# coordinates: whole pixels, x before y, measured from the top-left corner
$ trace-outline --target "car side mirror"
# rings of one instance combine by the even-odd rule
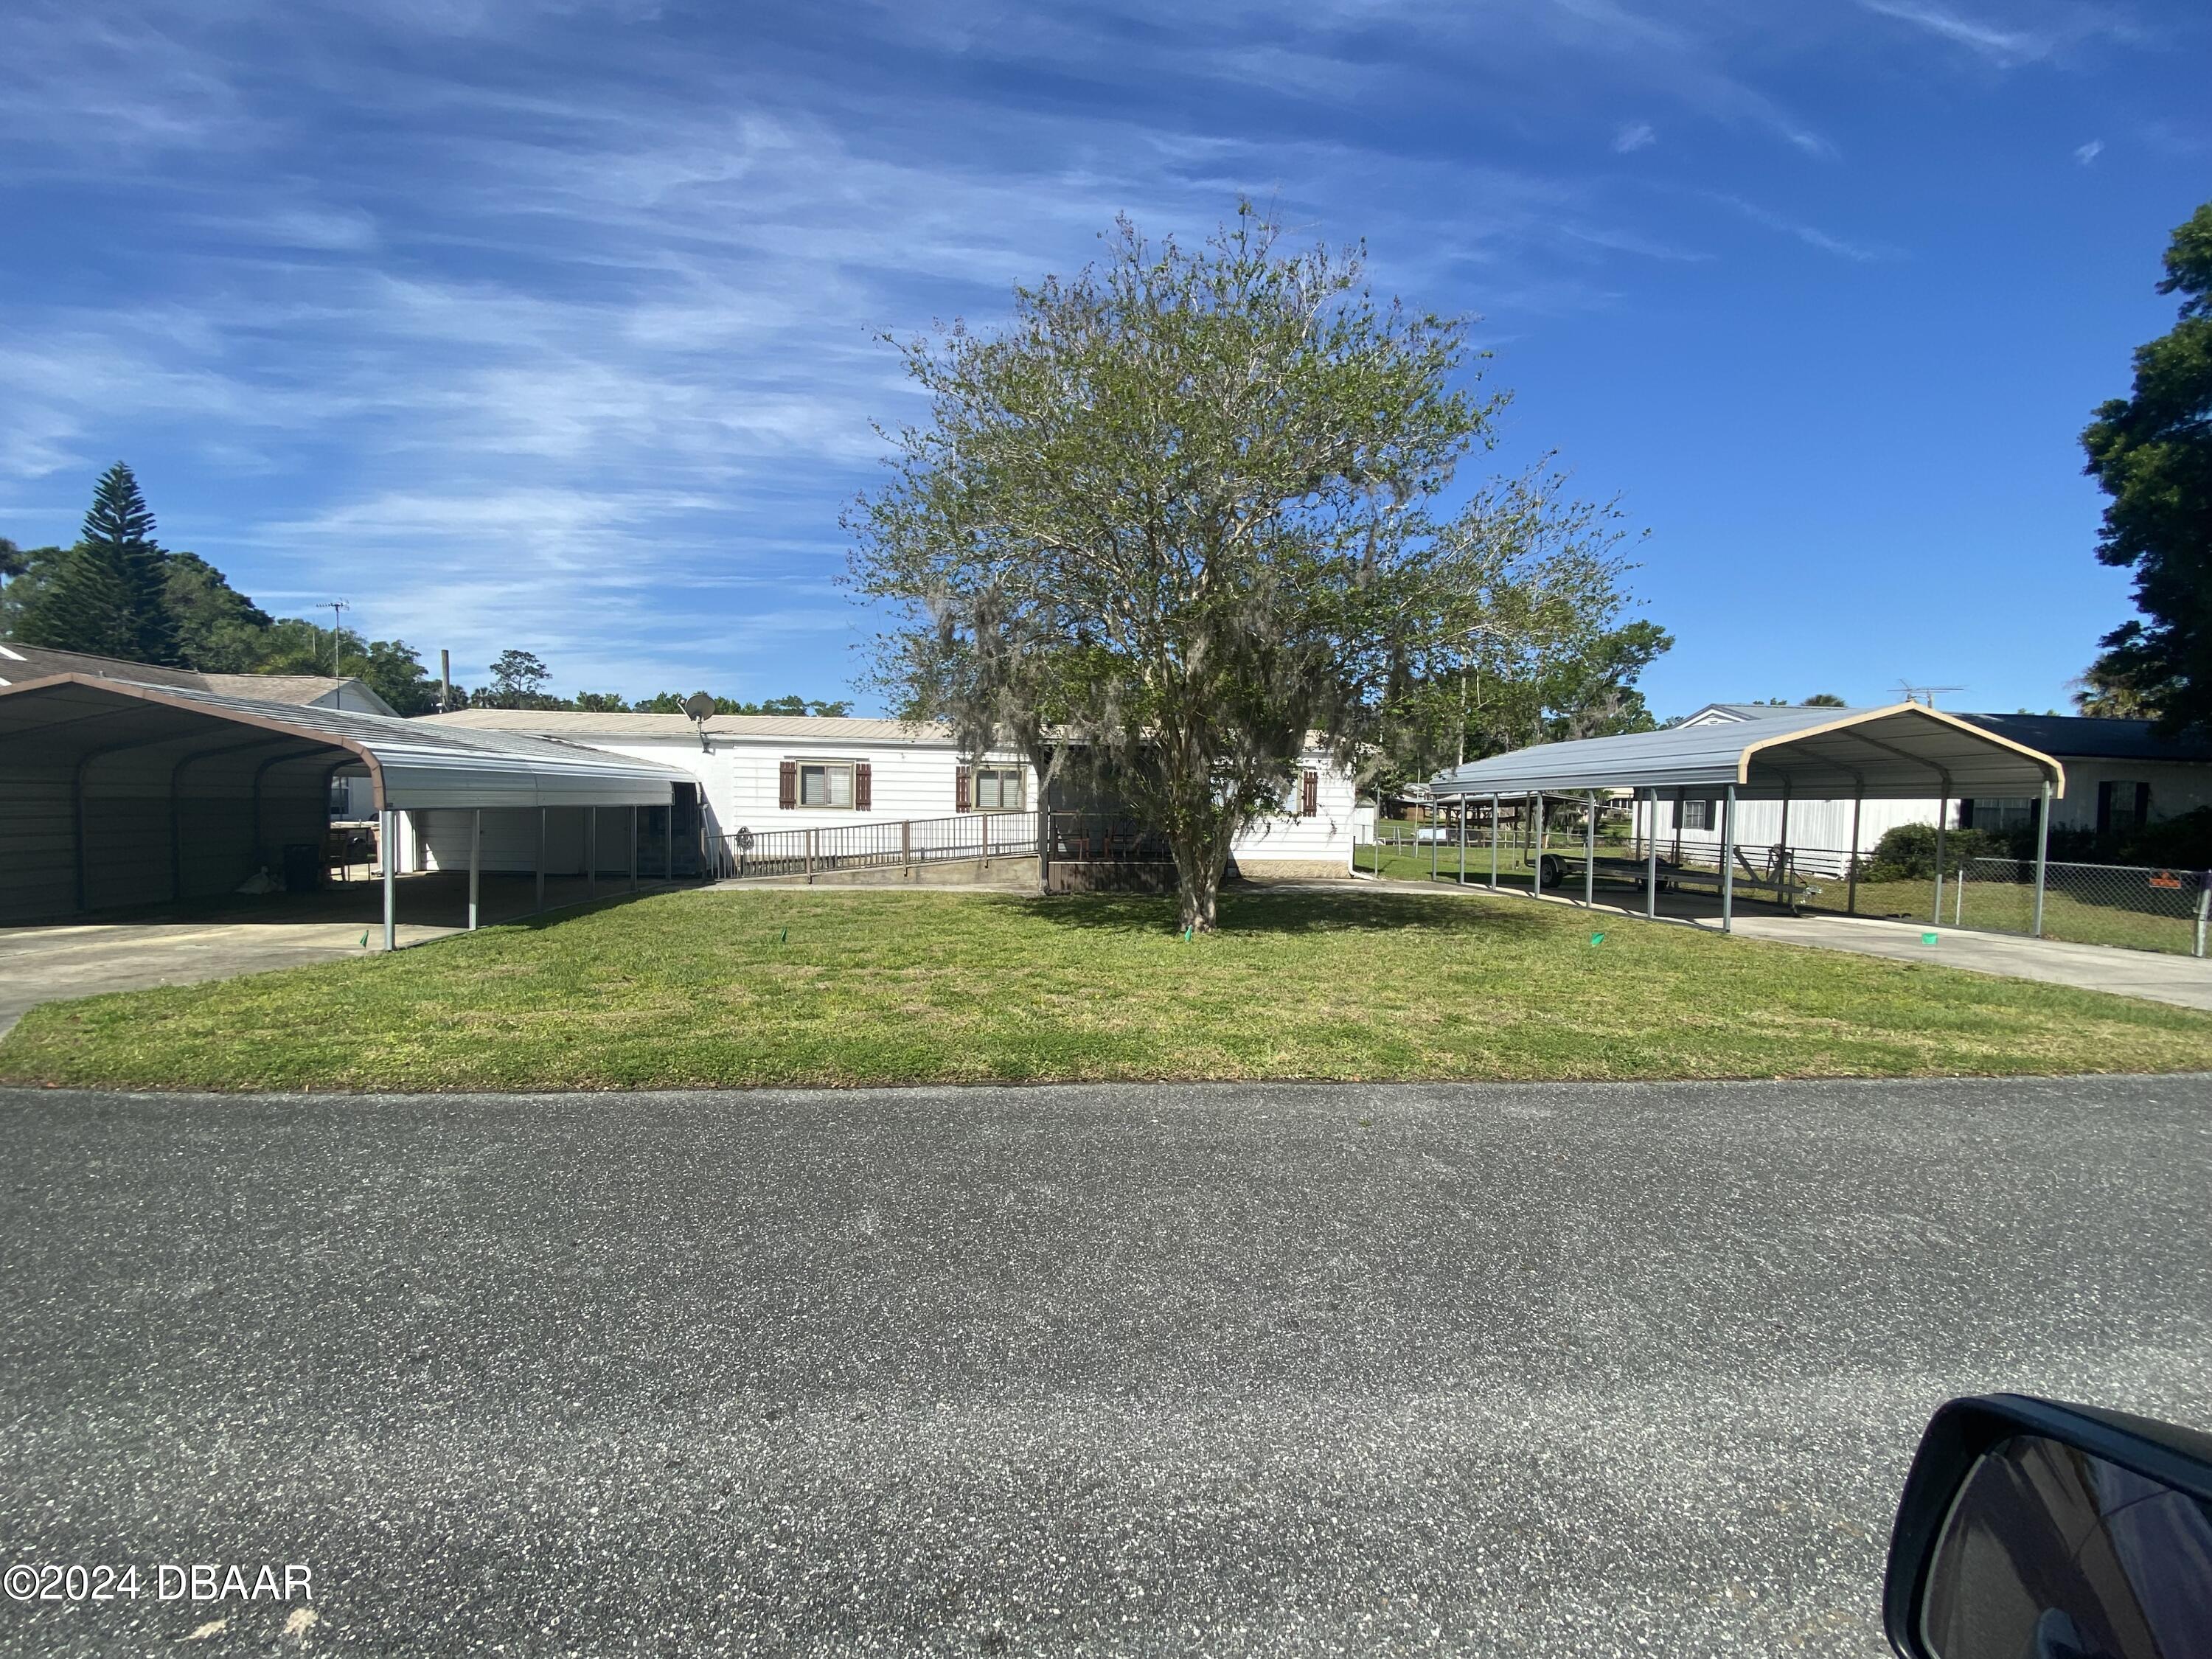
[[[2212,1659],[2212,1437],[2124,1413],[2013,1395],[1953,1400],[1931,1419],[1909,1473],[1892,1539],[1884,1595],[1884,1627],[1894,1650],[1907,1659]]]

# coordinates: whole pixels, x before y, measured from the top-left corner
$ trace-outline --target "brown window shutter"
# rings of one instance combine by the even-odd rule
[[[798,767],[795,762],[787,760],[781,763],[779,775],[779,806],[785,811],[796,809],[798,793]]]
[[[971,810],[972,769],[964,764],[956,768],[956,812],[965,813]]]
[[[1318,815],[1318,772],[1313,769],[1307,769],[1303,773],[1302,787],[1301,816],[1311,817]]]
[[[872,810],[872,764],[866,762],[855,763],[854,775],[854,806],[856,811],[865,811]]]

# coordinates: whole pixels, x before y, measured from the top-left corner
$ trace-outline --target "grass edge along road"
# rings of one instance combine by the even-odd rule
[[[0,1043],[0,1083],[177,1090],[522,1091],[1112,1080],[1510,1080],[2008,1074],[2212,1070],[2212,1014],[2058,987],[1776,944],[1504,898],[1346,887],[1340,891],[1237,890],[1224,897],[1221,933],[1186,945],[1170,928],[1170,900],[1100,896],[1048,899],[941,889],[682,892],[618,902],[379,956],[40,1006]]]

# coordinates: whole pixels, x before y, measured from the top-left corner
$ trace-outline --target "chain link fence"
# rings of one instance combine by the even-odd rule
[[[1907,875],[1842,850],[1740,843],[1735,851],[1738,903],[1784,902],[1796,909],[2027,936],[2035,933],[2035,865],[2030,860],[1985,857],[1960,860],[1938,882],[1934,872]],[[2042,937],[2062,941],[2204,957],[2212,931],[2212,872],[2053,860],[2047,863]],[[1385,823],[1355,851],[1355,868],[1399,878],[1458,881],[1462,866],[1454,828]],[[1540,850],[1525,829],[1501,837],[1500,883],[1523,888],[1534,885],[1540,850],[1580,859],[1583,843],[1579,831],[1553,832],[1548,828]],[[1718,847],[1674,844],[1661,837],[1662,888],[1717,892],[1720,863]],[[1490,869],[1489,834],[1470,828],[1464,867],[1469,883],[1487,883]],[[1601,834],[1600,856],[1641,860],[1644,843]],[[1642,884],[1615,867],[1597,883],[1610,892]]]
[[[2212,881],[2205,872],[2053,861],[2046,865],[2043,936],[2074,942],[2203,957],[2206,954],[2208,902],[2212,902]],[[1942,896],[1942,920],[1954,927],[2025,934],[2034,932],[2034,866],[2032,860],[1978,857],[1964,862]]]

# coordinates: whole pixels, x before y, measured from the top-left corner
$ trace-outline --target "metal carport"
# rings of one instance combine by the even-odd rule
[[[659,764],[545,738],[459,728],[70,673],[0,687],[0,921],[230,893],[257,868],[276,866],[268,849],[321,840],[327,826],[330,780],[342,770],[365,770],[372,781],[386,849],[396,846],[398,814],[422,808],[471,811],[469,927],[475,927],[482,811],[534,810],[538,815],[538,892],[544,900],[544,816],[550,808],[632,808],[631,882],[635,883],[635,808],[669,805],[688,775]],[[383,857],[385,946],[396,945],[396,857]]]
[[[2053,758],[1976,725],[1915,702],[1869,710],[1813,708],[1771,711],[1755,720],[1686,726],[1652,732],[1536,745],[1449,769],[1431,781],[1440,799],[1490,799],[1493,845],[1497,836],[1497,800],[1504,794],[1536,796],[1540,843],[1543,794],[1585,793],[1592,799],[1584,870],[1586,902],[1594,902],[1595,799],[1600,792],[1629,791],[1651,803],[1669,790],[1675,799],[1718,799],[1723,803],[1721,886],[1723,928],[1733,926],[1735,803],[1743,799],[1782,800],[1785,843],[1789,800],[1937,798],[1938,906],[1947,803],[1961,795],[2040,796],[2033,930],[2041,935],[2050,802],[2064,793],[2064,769]],[[1649,848],[1645,913],[1656,915],[1656,836]]]

